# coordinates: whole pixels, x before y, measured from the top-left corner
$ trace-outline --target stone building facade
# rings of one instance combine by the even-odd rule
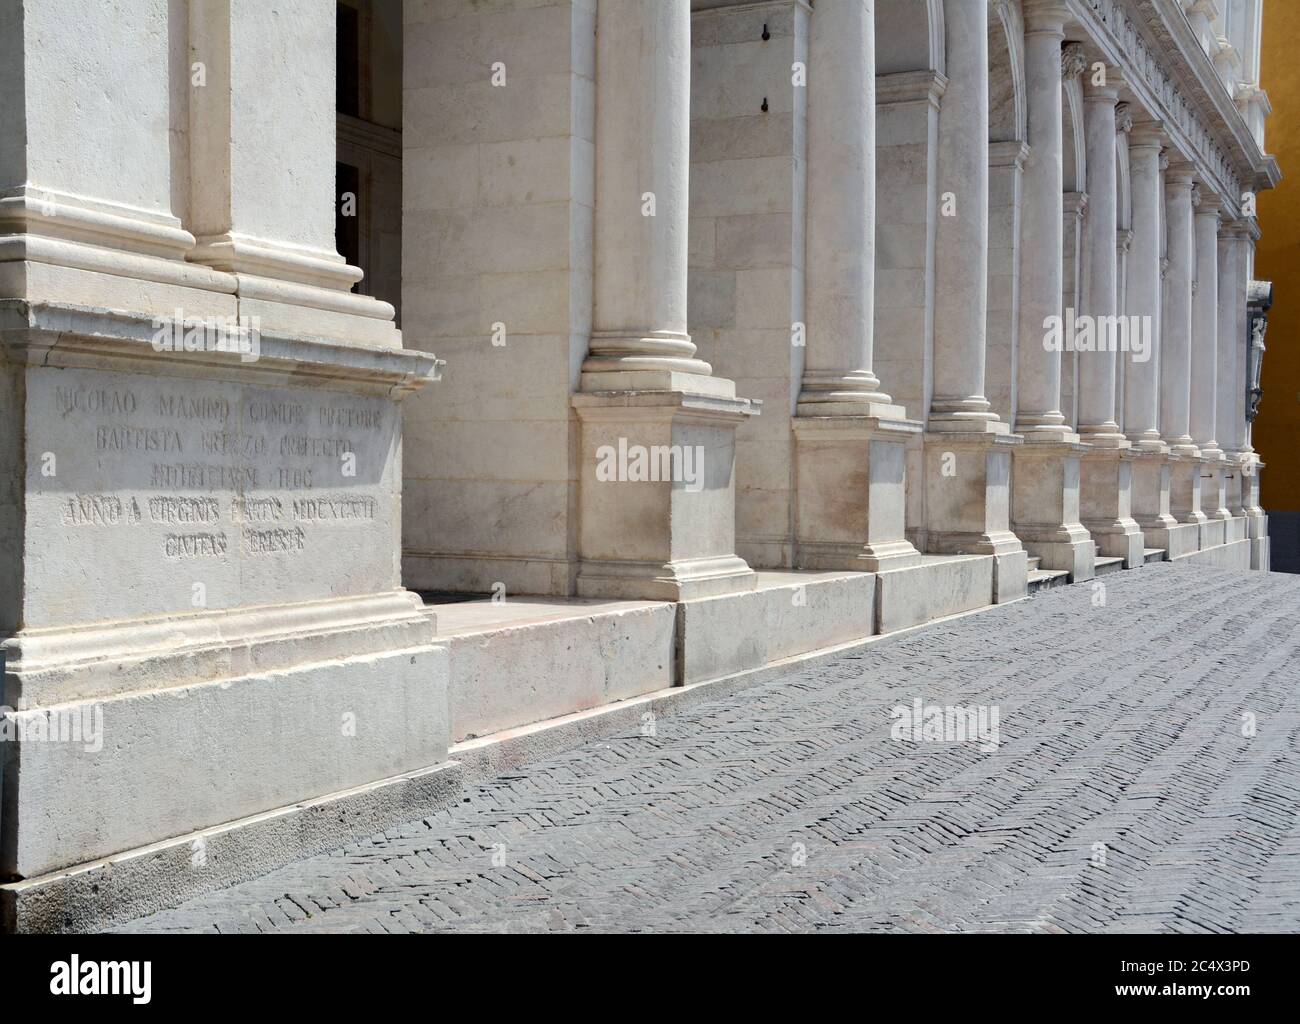
[[[1257,85],[1262,0],[135,0],[0,0],[0,629],[5,657],[0,906],[8,929],[87,927],[241,877],[450,799],[467,764],[501,764],[678,695],[946,616],[1025,598],[1031,587],[1137,569],[1156,558],[1267,570],[1270,551],[1246,409],[1256,193],[1280,180],[1262,135],[1269,102]]]

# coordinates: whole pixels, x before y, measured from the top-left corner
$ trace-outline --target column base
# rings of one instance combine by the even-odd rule
[[[603,560],[579,562],[576,588],[579,597],[610,600],[649,600],[682,601],[754,590],[758,577],[743,560],[734,555],[715,558],[688,559],[665,563]]]
[[[1042,441],[1016,448],[1011,493],[1011,513],[1012,529],[1030,554],[1039,558],[1041,568],[1068,572],[1072,582],[1091,579],[1095,573],[1095,545],[1080,520],[1081,456],[1089,450],[1085,445],[1070,443],[1050,443]]]
[[[906,538],[906,486],[907,442],[920,433],[920,424],[909,420],[885,420],[872,416],[831,416],[802,414],[793,418],[796,503],[796,568],[848,570],[855,572],[885,572],[920,564],[920,553]],[[814,412],[824,412],[825,403],[809,403]]]
[[[1123,440],[1112,447],[1095,448],[1081,457],[1080,511],[1082,524],[1090,533],[1098,555],[1122,558],[1125,570],[1143,565],[1144,551],[1142,532],[1131,514],[1131,463],[1126,457],[1128,442]]]
[[[920,563],[921,555],[906,537],[906,447],[909,440],[920,433],[920,424],[902,419],[892,420],[856,415],[827,415],[829,403],[810,403],[818,415],[800,414],[793,418],[796,483],[796,568],[877,572],[907,568]]]
[[[575,394],[571,400],[580,422],[577,594],[583,597],[630,600],[684,600],[754,590],[757,576],[735,552],[734,460],[736,426],[757,411],[757,402],[723,395],[660,391],[617,391]],[[720,380],[715,390],[725,392],[733,382]]]
[[[1202,510],[1202,461],[1199,457],[1171,451],[1170,460],[1170,513],[1178,522],[1200,526],[1209,520]]]
[[[931,432],[924,436],[925,493],[927,551],[942,554],[990,554],[1000,556],[1023,552],[1023,546],[1009,527],[1009,491],[1012,452],[1023,442],[1018,436],[992,430]]]
[[[1170,532],[1180,527],[1177,521],[1170,513],[1170,493],[1171,471],[1167,450],[1158,450],[1153,447],[1145,449],[1135,444],[1127,456],[1131,463],[1132,492],[1131,496],[1132,514],[1143,534],[1144,548],[1170,551]]]
[[[1227,505],[1227,480],[1228,468],[1221,455],[1208,460],[1202,482],[1202,508],[1211,522],[1218,521],[1226,523],[1233,517]]]

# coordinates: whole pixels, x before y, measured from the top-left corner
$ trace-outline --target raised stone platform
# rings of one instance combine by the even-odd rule
[[[448,700],[453,743],[674,686],[677,630],[674,604],[665,602],[574,600],[518,597],[499,602],[479,601],[433,606],[425,613],[435,620],[450,651]]]
[[[451,799],[461,779],[457,757],[483,766],[577,734],[598,718],[640,716],[702,685],[735,689],[802,659],[832,656],[871,640],[994,604],[994,556],[924,556],[918,566],[886,573],[764,572],[752,592],[680,602],[526,599],[470,601],[424,608],[422,634],[435,643],[299,670],[206,682],[162,692],[127,693],[101,702],[116,734],[137,737],[118,759],[135,785],[114,784],[113,799],[81,776],[79,746],[42,744],[23,765],[25,793],[52,792],[55,781],[72,779],[73,812],[23,832],[27,862],[49,866],[0,889],[0,913],[6,930],[83,930],[165,906],[438,807]],[[92,863],[59,864],[65,822],[88,823],[106,856]],[[166,772],[186,762],[242,790],[228,793],[218,784],[205,802],[192,799],[201,782],[168,788]],[[336,725],[354,707],[362,712],[360,736],[350,736]],[[413,742],[451,735],[454,749]],[[238,774],[221,770],[231,757],[244,766]],[[250,708],[270,709],[253,728]],[[201,752],[195,759],[176,746],[188,743]],[[222,821],[221,808],[248,809]],[[247,789],[250,775],[264,780],[255,792]],[[277,721],[299,724],[275,734]]]
[[[1251,540],[1241,540],[1207,549],[1193,552],[1170,559],[1174,564],[1183,564],[1200,565],[1231,569],[1251,569]]]

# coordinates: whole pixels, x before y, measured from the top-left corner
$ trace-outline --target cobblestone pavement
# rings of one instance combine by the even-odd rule
[[[1225,931],[1300,930],[1300,577],[1150,565],[928,628],[657,721],[654,737],[634,733],[600,741],[468,788],[463,804],[132,924],[134,931],[543,931],[560,930]],[[997,707],[1001,746],[990,752],[971,742],[909,742],[891,738],[891,710],[920,698],[927,704]]]

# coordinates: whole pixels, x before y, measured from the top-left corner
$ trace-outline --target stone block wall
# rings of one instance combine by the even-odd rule
[[[437,351],[449,364],[443,387],[406,406],[403,582],[414,589],[483,592],[502,582],[508,593],[571,594],[575,491],[573,420],[569,403],[591,330],[595,0],[507,0],[487,6],[463,0],[405,4],[403,308],[406,346]]]
[[[792,84],[792,64],[806,60],[808,11],[792,0],[695,12],[692,25],[691,170],[689,327],[700,356],[711,364],[716,375],[736,381],[737,393],[763,401],[763,412],[736,430],[736,552],[754,567],[787,567],[792,564],[793,448],[790,423],[802,370],[802,350],[793,343],[792,326],[803,321],[804,217],[806,90]]]

